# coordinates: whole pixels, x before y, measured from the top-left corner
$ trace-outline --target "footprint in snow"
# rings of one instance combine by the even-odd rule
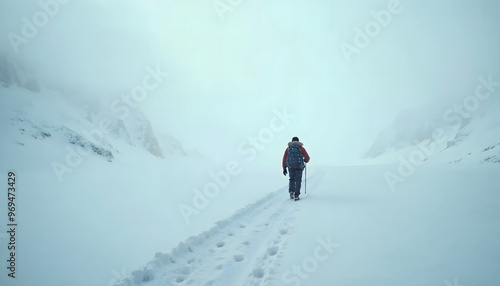
[[[257,278],[262,278],[264,275],[264,270],[260,268],[255,268],[252,272],[253,275]]]
[[[280,231],[280,235],[281,233],[283,235],[288,233],[288,229],[281,229]]]
[[[216,245],[219,249],[220,248],[224,246],[225,246],[225,242],[217,242]]]
[[[236,255],[233,257],[236,262],[240,262],[244,260],[244,256],[242,255]]]
[[[245,228],[246,226],[242,224],[240,224],[239,227],[241,228]]]
[[[276,246],[272,247],[271,247],[267,249],[267,251],[268,255],[272,256],[276,255],[278,251],[278,247]]]

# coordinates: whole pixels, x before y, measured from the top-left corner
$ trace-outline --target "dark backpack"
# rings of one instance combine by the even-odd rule
[[[297,144],[292,144],[294,145],[289,146],[288,151],[286,162],[287,167],[292,168],[302,168],[306,165],[304,165],[304,160],[303,156],[300,151],[301,147]]]

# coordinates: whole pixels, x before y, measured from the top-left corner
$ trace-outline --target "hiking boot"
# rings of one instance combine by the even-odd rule
[[[289,195],[290,193],[290,199],[294,199],[294,192],[290,192]]]

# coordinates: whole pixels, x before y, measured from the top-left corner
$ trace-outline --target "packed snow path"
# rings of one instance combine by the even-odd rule
[[[294,218],[294,213],[298,211],[302,200],[296,202],[288,198],[288,188],[283,188],[244,208],[228,219],[217,222],[215,227],[196,236],[191,237],[181,243],[168,254],[157,253],[154,260],[149,263],[144,269],[132,272],[130,276],[113,284],[117,286],[144,285],[152,286],[177,285],[204,285],[208,286],[223,285],[265,285],[272,284],[271,279],[281,279],[273,276],[273,270],[279,263],[280,257],[286,247],[288,237],[292,230],[292,222]],[[313,188],[321,175],[321,173],[309,179],[309,188]],[[308,196],[303,194],[303,199]]]

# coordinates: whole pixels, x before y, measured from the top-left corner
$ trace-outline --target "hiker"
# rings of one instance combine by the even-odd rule
[[[300,142],[298,137],[293,137],[291,142],[288,143],[288,147],[285,151],[282,162],[283,174],[286,176],[289,171],[289,189],[290,199],[300,200],[299,199],[303,169],[305,168],[305,163],[309,162],[310,158],[307,152],[303,147],[303,143]]]

